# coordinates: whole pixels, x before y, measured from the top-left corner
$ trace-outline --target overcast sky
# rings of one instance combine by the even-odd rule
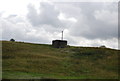
[[[67,40],[69,45],[82,46],[92,46],[97,47],[103,45],[107,47],[117,49],[118,47],[118,0],[93,0],[90,2],[89,0],[85,0],[73,1],[63,1],[59,2],[55,0],[51,0],[54,2],[49,2],[46,0],[44,3],[43,0],[0,0],[0,34],[1,40],[9,40],[12,38],[16,40],[17,41],[22,41],[27,42],[38,43],[51,44],[52,40],[59,39],[61,39],[61,31],[64,31],[64,39]]]

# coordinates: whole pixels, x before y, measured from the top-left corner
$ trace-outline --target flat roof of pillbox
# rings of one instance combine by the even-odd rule
[[[54,41],[58,41],[62,42],[63,41],[67,42],[67,40],[52,40]]]

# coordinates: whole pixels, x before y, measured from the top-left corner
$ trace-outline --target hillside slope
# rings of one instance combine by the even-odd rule
[[[2,60],[3,78],[13,78],[11,79],[18,78],[22,79],[31,78],[39,78],[37,79],[44,78],[48,78],[67,79],[107,79],[117,79],[118,77],[118,55],[120,51],[115,50],[106,48],[85,47],[75,47],[71,46],[66,48],[62,48],[56,49],[58,48],[52,48],[52,46],[50,45],[40,44],[36,44],[19,42],[1,41],[2,43]]]

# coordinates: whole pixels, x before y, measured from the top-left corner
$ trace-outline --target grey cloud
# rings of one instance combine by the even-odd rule
[[[55,9],[55,6],[48,3],[40,3],[40,8],[39,9],[40,13],[37,13],[37,10],[33,7],[35,6],[29,5],[28,7],[28,11],[29,11],[27,16],[30,21],[34,26],[45,25],[50,25],[54,27],[64,26],[63,25],[62,23],[58,18],[60,12],[59,11]]]
[[[13,15],[9,15],[8,18],[12,18],[18,16],[14,14]]]
[[[111,4],[110,6],[108,3],[105,5],[109,5],[107,7],[103,6],[106,4],[103,5],[103,3],[94,3],[95,4],[94,6],[93,3],[85,3],[81,4],[83,3],[78,3],[76,3],[80,5],[76,5],[76,6],[81,8],[81,12],[79,13],[80,15],[79,14],[77,18],[78,22],[74,25],[71,25],[74,27],[69,28],[71,33],[70,34],[74,36],[79,36],[84,37],[90,39],[110,39],[115,37],[116,39],[118,35],[118,32],[117,21],[117,14],[112,16],[113,15],[106,14],[104,14],[100,17],[102,17],[103,20],[107,20],[105,21],[101,21],[95,18],[95,14],[94,13],[95,11],[99,11],[101,12],[101,10],[109,11],[112,13],[110,14],[115,13],[117,13],[116,4]],[[112,20],[109,20],[105,19],[105,16],[108,16],[109,15],[110,18],[108,18]],[[115,23],[114,24],[108,23],[106,23],[110,21],[115,21]],[[100,15],[103,14],[101,13],[100,13]],[[111,5],[112,7],[112,8],[110,7]],[[93,4],[91,5],[89,4]]]
[[[25,32],[23,28],[23,26],[19,25],[17,25],[5,19],[6,20],[0,20],[1,23],[0,23],[2,27],[2,39],[8,39],[8,40],[12,38],[19,39],[20,39],[24,38],[25,34]]]
[[[8,21],[14,24],[22,23],[25,22],[24,18],[26,18],[21,16],[15,15],[10,15],[5,19]]]
[[[4,11],[0,11],[0,19],[4,13]]]
[[[118,4],[118,38],[119,38],[119,42],[120,42],[120,0]],[[119,43],[120,44],[120,43]],[[120,45],[119,45],[120,46]]]
[[[16,24],[11,21],[10,21],[7,19],[2,19],[0,20],[1,24],[0,22],[0,28],[2,25],[2,39],[5,40],[11,40],[9,39],[13,38],[17,41],[31,42],[40,43],[51,43],[49,41],[49,37],[47,37],[47,35],[42,36],[44,35],[43,34],[46,34],[44,33],[42,34],[40,31],[40,30],[33,28],[35,27],[28,26],[30,25],[24,22],[20,23],[22,24],[17,24],[16,22]],[[27,28],[26,26],[27,24]],[[14,18],[13,19],[14,21]],[[36,32],[33,32],[34,31]]]
[[[71,36],[73,36],[73,37],[83,37],[90,40],[98,39],[101,40],[102,39],[102,40],[107,40],[107,39],[117,38],[118,35],[118,27],[117,27],[117,24],[106,23],[110,21],[112,21],[112,19],[117,19],[117,15],[112,16],[116,18],[110,18],[111,20],[107,20],[105,19],[105,21],[101,21],[102,20],[96,19],[95,14],[96,11],[99,11],[100,12],[100,16],[102,14],[102,10],[109,11],[110,13],[117,13],[117,3],[95,3],[94,1],[93,3],[84,3],[82,2],[82,3],[81,2],[78,2],[78,3],[55,3],[56,8],[58,9],[60,12],[57,13],[57,15],[55,15],[56,16],[58,15],[58,13],[62,12],[61,13],[64,13],[69,18],[69,17],[73,17],[77,19],[77,22],[73,24],[74,23],[64,22],[65,24],[62,23],[63,27],[68,26],[67,28],[69,30],[70,33],[69,33]],[[42,23],[38,22],[38,24],[40,25],[40,27],[43,27],[47,32],[55,32],[55,31],[58,32],[60,30],[54,27],[55,25],[52,26],[49,26],[49,24],[52,24],[51,22],[43,23],[44,20],[42,21]],[[42,5],[40,9],[43,7],[43,12],[48,12],[46,10],[50,8],[50,11],[51,9],[54,10],[52,5],[52,8],[49,7],[49,4],[47,4],[46,3]],[[48,16],[51,16],[51,17],[48,17],[46,19],[48,19],[48,20],[53,20],[53,21],[56,21],[54,19],[51,19],[51,17],[54,18],[54,16],[51,16],[53,13],[56,13],[56,11],[55,12],[51,11],[52,14],[47,14]],[[69,41],[71,41],[70,43],[74,43],[74,44],[77,44],[78,41],[75,41],[71,39],[70,37],[65,37],[69,39]],[[104,20],[105,17],[102,16],[107,16],[108,14],[104,14],[101,16],[103,19]],[[40,14],[36,14],[40,16],[38,18],[42,16]],[[43,26],[42,24],[46,24]],[[47,9],[44,11],[44,9]],[[112,17],[111,14],[110,17]],[[56,22],[53,22],[53,23],[56,23]],[[60,22],[57,22],[57,23],[60,23]],[[45,25],[47,25],[45,26]],[[42,10],[41,10],[42,11]],[[42,12],[41,12],[42,13]],[[53,12],[53,13],[52,13]],[[47,20],[46,20],[47,21]],[[113,20],[114,21],[114,20]],[[36,22],[36,21],[35,21]],[[62,21],[61,21],[62,22]],[[92,45],[92,44],[91,45]]]
[[[30,21],[33,25],[38,25],[39,23],[38,18],[39,20],[38,16],[37,11],[34,6],[29,4],[28,7],[28,12],[27,16]]]

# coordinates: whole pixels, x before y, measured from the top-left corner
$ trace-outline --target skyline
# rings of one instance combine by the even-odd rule
[[[119,49],[118,48],[118,3],[116,2],[47,2],[41,2],[41,0],[36,1],[30,0],[25,0],[17,1],[14,0],[10,3],[3,2],[8,6],[2,5],[0,6],[1,10],[0,11],[0,32],[2,32],[0,35],[3,38],[0,40],[9,40],[12,38],[16,40],[17,41],[36,43],[51,44],[52,40],[61,39],[61,31],[64,31],[64,39],[68,41],[68,45],[81,46],[100,47],[98,46],[104,45],[109,48]]]

